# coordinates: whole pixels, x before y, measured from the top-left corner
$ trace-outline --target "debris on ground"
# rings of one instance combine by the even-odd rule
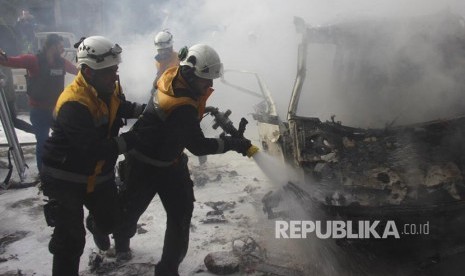
[[[1,273],[0,276],[32,276],[36,275],[36,273],[29,271],[24,271],[17,269],[19,270],[10,271],[4,272],[6,273]]]
[[[205,206],[206,205],[218,211],[224,211],[232,209],[236,206],[236,202],[234,201],[224,202],[226,201],[219,201],[215,202],[205,202]]]
[[[245,236],[232,241],[232,251],[222,251],[209,253],[205,258],[204,261],[206,267],[209,271],[218,275],[227,275],[239,272],[242,274],[252,275],[285,276],[303,276],[302,272],[294,268],[286,266],[281,264],[275,259],[268,258],[265,250],[250,236]]]
[[[0,254],[2,254],[6,252],[5,247],[10,244],[19,240],[23,239],[28,233],[27,231],[16,231],[16,232],[8,234],[5,234],[0,237]]]
[[[224,223],[228,222],[223,213],[223,211],[218,210],[215,210],[207,212],[206,217],[205,219],[201,220],[200,221],[200,222],[205,224],[212,223]]]
[[[151,263],[133,263],[119,262],[112,258],[108,258],[101,252],[92,252],[89,256],[88,264],[90,269],[79,275],[83,276],[99,275],[112,276],[143,276],[148,275],[152,276],[154,271],[155,264]]]
[[[220,275],[226,275],[238,272],[240,264],[240,258],[231,251],[220,251],[218,252],[214,252],[210,253],[205,257],[204,261],[205,265],[210,272]]]

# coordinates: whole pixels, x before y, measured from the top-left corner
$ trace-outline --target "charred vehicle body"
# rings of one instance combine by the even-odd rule
[[[450,12],[442,12],[437,14],[395,19],[372,19],[316,27],[308,26],[301,17],[294,20],[297,32],[302,37],[298,50],[297,73],[285,122],[278,116],[269,92],[263,93],[264,101],[257,106],[254,118],[258,124],[263,149],[274,155],[279,156],[303,172],[304,182],[289,182],[281,192],[292,193],[302,208],[312,215],[309,219],[319,219],[353,221],[396,221],[401,239],[389,239],[379,242],[375,239],[338,241],[339,245],[366,246],[392,253],[413,250],[419,259],[463,251],[465,218],[465,77],[465,23],[463,18]],[[427,223],[430,229],[426,235],[403,235],[402,225]],[[267,195],[263,201],[270,218],[278,217],[276,200],[282,197],[276,193]],[[315,209],[322,210],[323,215],[315,215]]]

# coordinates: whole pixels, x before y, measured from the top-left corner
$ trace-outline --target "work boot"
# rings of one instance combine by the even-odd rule
[[[95,244],[100,250],[105,251],[109,249],[110,247],[110,240],[109,235],[102,233],[96,226],[92,215],[88,215],[86,222],[87,229],[92,233],[94,242]]]
[[[121,263],[127,262],[131,260],[133,258],[132,253],[130,250],[129,251],[123,252],[116,252],[116,262]]]
[[[115,254],[117,263],[118,262],[126,262],[132,259],[132,253],[130,249],[130,239],[128,238],[115,238],[115,250],[116,254]]]

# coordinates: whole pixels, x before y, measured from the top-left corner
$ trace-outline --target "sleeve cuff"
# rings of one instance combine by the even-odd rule
[[[216,154],[220,154],[225,152],[225,144],[223,139],[217,138],[218,148]]]

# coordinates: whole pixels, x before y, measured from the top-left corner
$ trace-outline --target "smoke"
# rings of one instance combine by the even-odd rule
[[[382,127],[386,125],[415,123],[463,115],[464,104],[463,97],[464,83],[461,76],[465,73],[465,21],[456,15],[444,10],[433,14],[421,15],[412,18],[402,17],[359,19],[353,22],[342,23],[335,27],[320,28],[315,33],[324,35],[323,42],[332,44],[312,44],[309,48],[308,71],[306,84],[303,90],[311,93],[305,93],[301,112],[307,112],[306,116],[323,117],[328,120],[333,113],[343,124],[361,127]]]
[[[365,0],[349,1],[336,0],[328,1],[247,1],[243,0],[233,1],[171,1],[159,2],[141,1],[141,5],[128,1],[113,1],[105,20],[105,34],[123,46],[123,62],[119,68],[123,87],[129,99],[144,102],[148,99],[150,88],[155,75],[153,39],[159,30],[168,29],[174,34],[175,50],[198,43],[206,43],[215,48],[220,55],[226,69],[239,69],[258,73],[267,84],[276,103],[280,116],[285,118],[296,73],[297,61],[297,47],[300,37],[296,32],[293,23],[294,16],[302,17],[310,26],[324,26],[329,24],[373,18],[380,18],[418,16],[448,10],[465,12],[465,4],[458,0],[441,1],[401,0],[391,1],[384,0],[370,1]],[[410,86],[410,96],[394,94],[389,104],[403,102],[392,109],[383,104],[395,87],[385,87],[380,96],[360,102],[362,95],[357,94],[344,98],[334,93],[328,93],[329,87],[317,87],[311,86],[305,89],[299,109],[303,114],[328,119],[331,114],[336,114],[336,119],[356,126],[377,126],[407,115],[403,109],[411,110],[412,103],[422,116],[407,116],[411,122],[430,116],[424,115],[437,105],[437,100],[445,98],[436,94],[423,104],[425,88],[438,87],[453,87],[456,81],[443,74],[437,74],[435,54],[427,49],[419,49],[424,51],[417,54],[416,59],[421,60],[420,65],[427,65],[422,76],[426,81]],[[253,112],[253,106],[261,101],[258,98],[242,93],[216,80],[214,85],[215,91],[208,104],[233,111],[232,118],[236,121],[245,116]],[[313,77],[320,81],[324,80],[324,70],[331,52],[327,49],[320,53],[322,59],[315,60],[309,66],[309,71],[313,70],[317,73],[307,79],[307,86]],[[249,75],[241,75],[233,76],[228,72],[224,77],[233,79],[235,84],[259,92],[258,86],[254,78]],[[380,66],[387,66],[382,58],[384,49],[371,51],[380,55],[373,62]],[[457,96],[450,97],[449,103],[457,101]],[[395,45],[402,45],[399,41]]]

